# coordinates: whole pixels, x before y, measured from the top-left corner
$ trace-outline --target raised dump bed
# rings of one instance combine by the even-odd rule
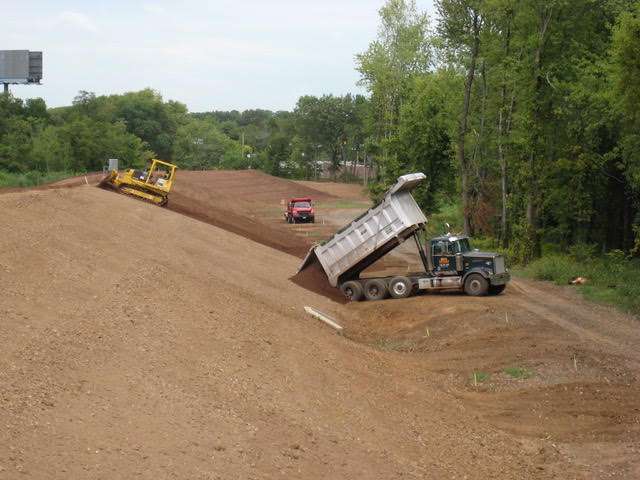
[[[424,229],[427,219],[410,193],[426,178],[421,172],[400,176],[395,185],[386,192],[382,201],[340,230],[329,240],[310,249],[299,270],[301,271],[314,262],[319,262],[331,286],[340,288],[347,298],[359,301],[363,296],[369,300],[381,299],[389,295],[395,298],[406,298],[419,290],[434,290],[457,289],[472,295],[498,294],[502,292],[510,278],[503,258],[499,253],[472,251],[468,237],[449,234],[434,238],[422,246],[417,232]],[[389,277],[359,279],[360,273],[410,237],[415,241],[424,269],[420,272]]]
[[[427,177],[422,173],[413,173],[399,177],[395,185],[387,191],[381,203],[369,210],[341,229],[330,239],[322,244],[312,247],[305,258],[300,271],[316,259],[320,262],[331,285],[336,287],[346,281],[355,278],[365,269],[423,227],[428,221],[410,192]]]

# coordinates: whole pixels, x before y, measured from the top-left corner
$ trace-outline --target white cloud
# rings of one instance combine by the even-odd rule
[[[66,11],[57,16],[56,24],[73,28],[93,33],[97,33],[98,29],[95,23],[86,15],[82,13],[74,11]]]

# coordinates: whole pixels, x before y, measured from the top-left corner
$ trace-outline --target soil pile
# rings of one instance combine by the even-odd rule
[[[328,298],[339,303],[346,303],[346,299],[339,289],[331,286],[328,281],[325,273],[319,262],[315,259],[310,264],[289,279],[297,285],[310,291]]]

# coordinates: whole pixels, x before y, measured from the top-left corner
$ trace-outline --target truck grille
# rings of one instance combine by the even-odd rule
[[[494,259],[494,273],[498,274],[505,273],[505,264],[504,257],[502,256],[496,256]]]

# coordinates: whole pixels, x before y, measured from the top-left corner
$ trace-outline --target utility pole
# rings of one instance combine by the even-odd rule
[[[367,162],[368,156],[366,152],[363,158],[363,171],[364,169],[363,178],[363,186],[366,186],[367,184]]]
[[[241,165],[243,160],[244,155],[245,137],[244,132],[242,132],[241,135],[241,146],[242,144],[241,151]]]
[[[314,169],[315,177],[317,180],[318,176],[318,172],[317,174],[318,167],[319,153],[319,149],[323,146],[319,144],[315,146],[316,150],[316,159],[314,163]],[[322,168],[320,168],[320,174],[322,174]]]

